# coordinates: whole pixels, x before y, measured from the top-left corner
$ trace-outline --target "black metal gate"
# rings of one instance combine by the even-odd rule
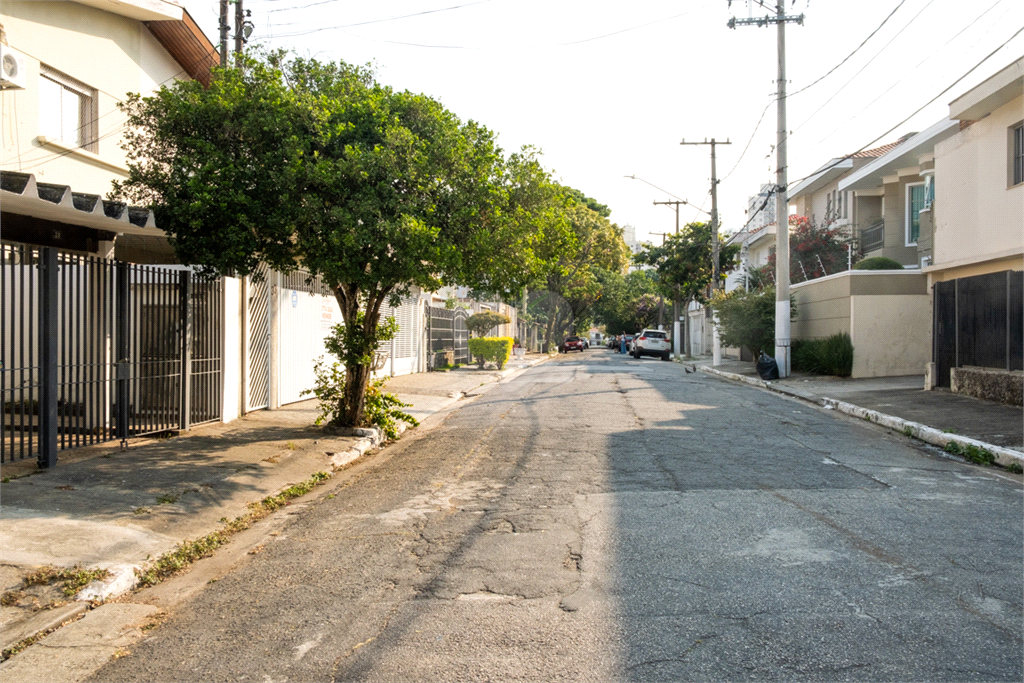
[[[470,360],[468,345],[469,333],[465,323],[468,314],[463,308],[451,309],[430,306],[427,310],[430,345],[430,351],[428,359],[428,370],[445,365],[446,356],[449,352],[453,354],[453,362],[457,364],[467,364]]]
[[[1004,271],[995,273],[935,283],[933,291],[933,360],[936,366],[936,385],[943,387],[950,387],[950,369],[954,367],[973,366],[1011,370],[1024,370],[1024,271]]]
[[[3,418],[0,422],[0,463],[36,457],[43,468],[55,465],[59,451],[145,434],[181,429],[221,418],[223,288],[221,280],[204,280],[181,268],[144,266],[26,246],[4,244],[0,250],[0,363],[0,392],[3,398]]]

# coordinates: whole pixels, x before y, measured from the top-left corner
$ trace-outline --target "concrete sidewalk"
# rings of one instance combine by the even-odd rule
[[[858,417],[892,416],[892,424],[882,423],[900,430],[908,428],[916,432],[922,425],[943,436],[922,439],[934,443],[950,438],[967,443],[973,440],[986,446],[994,452],[1004,451],[1017,460],[1024,459],[1024,411],[1021,407],[1001,404],[952,393],[947,390],[924,391],[924,375],[858,379],[831,377],[794,373],[786,379],[766,382],[758,377],[754,363],[725,359],[720,366],[712,367],[712,359],[702,359],[691,362],[699,369],[743,381],[829,407],[842,409]]]
[[[0,607],[0,633],[4,650],[88,612],[91,606],[133,589],[136,570],[184,542],[221,530],[225,522],[246,514],[250,505],[321,472],[330,472],[351,462],[379,444],[379,435],[334,436],[313,424],[319,410],[312,399],[273,411],[257,411],[231,423],[206,425],[174,438],[136,440],[123,452],[117,443],[62,453],[57,468],[40,471],[33,461],[3,465],[0,516],[0,590],[5,594]],[[444,373],[427,373],[391,378],[384,388],[413,406],[407,410],[420,422],[451,407],[473,391],[548,359],[546,355],[513,358],[503,371],[464,368]],[[90,585],[76,596],[65,597],[53,586],[25,588],[23,578],[33,571],[46,566],[108,569],[113,577]],[[0,666],[2,672],[24,655],[17,655]],[[141,619],[152,613],[143,609]]]

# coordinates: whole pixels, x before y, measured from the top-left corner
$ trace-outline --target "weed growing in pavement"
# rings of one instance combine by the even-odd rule
[[[973,463],[990,466],[995,463],[995,458],[994,454],[984,448],[969,444],[965,446],[961,446],[957,443],[953,441],[948,441],[943,450],[949,453],[962,456]]]
[[[23,578],[23,584],[25,588],[36,585],[50,585],[58,582],[62,584],[62,591],[65,596],[72,596],[92,581],[106,579],[111,575],[107,569],[83,569],[79,564],[69,568],[61,568],[50,566],[45,566]]]
[[[0,605],[5,606],[13,606],[18,604],[24,595],[23,591],[5,591],[0,597]]]
[[[290,486],[277,495],[267,497],[260,501],[249,504],[249,512],[230,521],[222,517],[221,522],[225,524],[224,528],[200,538],[181,542],[171,551],[162,555],[146,570],[135,570],[141,586],[149,586],[154,585],[180,572],[196,561],[210,555],[218,548],[227,543],[232,535],[248,528],[255,522],[282,507],[289,504],[291,499],[304,495],[333,476],[326,472],[318,472],[303,482]]]
[[[1020,474],[1024,473],[1024,467],[1021,463],[1013,462],[1006,466],[1007,471],[1016,474]]]
[[[914,432],[913,428],[909,426],[905,426],[902,431],[903,434],[908,437],[912,437],[914,436]]]
[[[287,442],[287,443],[285,447],[289,450],[293,450],[293,451],[298,449],[298,445],[293,442]]]
[[[181,494],[165,494],[157,498],[157,503],[162,505],[163,504],[172,504],[176,502],[181,498]]]
[[[146,507],[138,507],[133,510],[134,515],[139,515],[151,513],[151,509]]]

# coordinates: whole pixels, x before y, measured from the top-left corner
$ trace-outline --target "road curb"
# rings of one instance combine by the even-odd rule
[[[1005,466],[1015,463],[1024,465],[1024,452],[1018,451],[956,434],[951,434],[929,426],[827,397],[814,398],[762,380],[701,365],[699,371],[759,387],[817,405],[826,409],[833,410],[901,432],[908,436],[945,449],[947,444],[954,443],[963,448],[970,446],[984,449],[992,453],[999,464]]]

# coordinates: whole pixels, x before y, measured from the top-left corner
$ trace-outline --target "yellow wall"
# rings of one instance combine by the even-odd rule
[[[189,77],[140,21],[70,2],[26,2],[6,0],[0,6],[0,15],[10,47],[26,56],[27,85],[25,90],[7,90],[0,94],[0,108],[4,122],[0,155],[0,168],[36,174],[37,181],[71,186],[74,191],[106,195],[112,180],[126,177],[126,172],[117,169],[124,166],[124,153],[119,146],[125,117],[115,107],[130,92],[149,93],[159,84]],[[98,109],[98,153],[67,152],[56,147],[40,144],[38,89],[40,62],[96,89]]]

